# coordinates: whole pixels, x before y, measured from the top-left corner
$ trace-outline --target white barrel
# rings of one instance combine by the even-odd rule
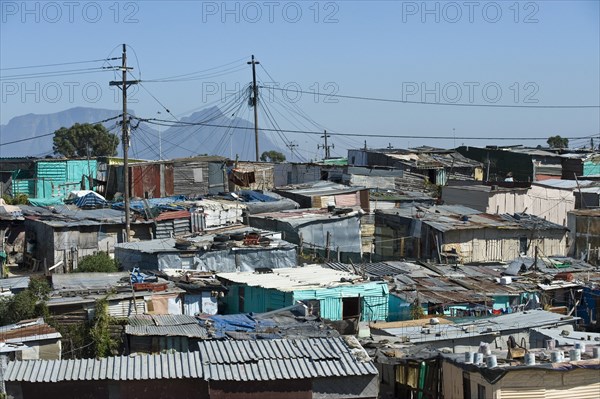
[[[586,349],[585,344],[586,343],[575,343],[575,349],[578,349],[582,352],[580,353],[584,353]]]
[[[531,353],[526,353],[524,358],[525,360],[525,364],[528,365],[535,365],[535,354]]]
[[[466,352],[464,353],[465,357],[465,363],[473,363],[474,353],[472,352]]]
[[[598,359],[600,359],[600,347],[594,347],[593,350],[593,358]]]
[[[562,361],[562,355],[560,351],[555,351],[551,352],[551,359],[552,363],[557,363]]]
[[[492,368],[497,367],[497,358],[495,355],[491,355],[486,357],[486,364],[488,368]]]
[[[580,349],[572,349],[569,351],[570,361],[577,361],[581,360],[581,353]]]
[[[483,363],[483,354],[478,352],[474,354],[474,362],[475,364],[479,364]]]

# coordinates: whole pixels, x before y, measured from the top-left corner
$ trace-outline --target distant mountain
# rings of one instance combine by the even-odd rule
[[[81,107],[78,107],[51,114],[40,115],[36,114],[28,114],[12,118],[6,125],[0,125],[0,143],[10,142],[21,139],[31,138],[54,132],[56,130],[62,127],[69,127],[76,123],[91,123],[96,122],[120,115],[121,111],[113,110]],[[38,139],[30,140],[15,144],[0,147],[0,156],[5,157],[28,156],[43,156],[52,153],[52,140],[53,136],[49,135]],[[107,128],[111,128],[115,126],[116,121],[112,121],[104,124]]]
[[[229,117],[223,114],[218,107],[210,107],[180,119],[180,122],[193,123],[201,123],[201,125],[177,127],[172,127],[161,132],[163,154],[163,158],[169,158],[186,157],[199,154],[218,155],[234,158],[237,154],[240,160],[255,160],[255,135],[252,123],[244,119],[233,116]],[[259,132],[259,151],[277,150],[282,151],[263,132]],[[174,120],[168,117],[163,117],[164,120]]]
[[[146,122],[139,123],[132,121],[130,157],[145,159],[158,159],[161,151],[163,160],[201,154],[220,155],[234,158],[238,154],[240,160],[255,160],[255,146],[253,124],[245,119],[224,115],[218,107],[210,107],[179,119],[180,122],[201,123],[203,125],[173,127],[169,128]],[[40,136],[51,133],[62,127],[69,127],[75,123],[93,123],[120,115],[119,110],[78,107],[55,113],[43,115],[29,114],[13,118],[5,125],[0,125],[0,143],[10,142],[15,140]],[[52,135],[0,147],[0,157],[33,156],[44,156],[52,153]],[[278,147],[263,132],[259,132],[260,152],[271,150],[286,151]],[[120,129],[116,126],[117,120],[112,120],[103,124],[120,136]],[[162,114],[155,118],[176,122],[174,118],[168,115]],[[159,144],[159,131],[161,139]]]

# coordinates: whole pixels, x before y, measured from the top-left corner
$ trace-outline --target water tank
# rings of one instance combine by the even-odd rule
[[[466,352],[464,353],[465,357],[465,363],[473,363],[474,357],[474,353],[472,352]]]
[[[497,367],[497,358],[495,355],[491,355],[486,357],[486,364],[488,368],[492,368]]]
[[[524,358],[526,366],[527,365],[535,365],[535,354],[533,353],[526,353]]]
[[[580,349],[571,349],[569,352],[570,361],[577,361],[581,360],[581,353]]]
[[[560,351],[555,351],[551,352],[551,362],[553,363],[557,363],[562,361],[562,352]]]
[[[474,354],[474,362],[475,364],[479,364],[483,363],[484,356],[483,358],[483,353],[480,353],[478,352]]]
[[[508,276],[502,276],[500,279],[500,284],[503,285],[508,285],[512,283],[512,277]]]

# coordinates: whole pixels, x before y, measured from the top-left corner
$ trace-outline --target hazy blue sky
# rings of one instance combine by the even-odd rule
[[[598,1],[456,1],[340,1],[326,2],[304,1],[210,2],[193,1],[69,2],[1,1],[0,64],[2,78],[0,123],[5,124],[13,117],[26,113],[46,114],[79,105],[119,109],[121,104],[107,83],[117,76],[108,71],[64,76],[23,78],[23,74],[97,67],[103,63],[78,64],[34,69],[6,69],[16,67],[92,60],[121,56],[120,43],[127,43],[133,74],[149,82],[132,95],[132,107],[139,116],[154,117],[162,108],[144,87],[179,118],[208,105],[224,105],[220,98],[251,81],[251,69],[245,63],[253,53],[263,66],[257,69],[259,80],[270,85],[300,89],[308,93],[261,92],[263,103],[283,129],[320,130],[297,114],[303,112],[327,130],[346,133],[416,136],[446,136],[447,140],[411,138],[366,138],[370,146],[408,147],[423,144],[446,147],[455,145],[453,135],[486,138],[478,141],[456,140],[456,144],[479,145],[497,143],[497,137],[515,137],[513,144],[525,143],[520,137],[545,137],[556,134],[573,137],[600,136],[600,109],[531,109],[468,107],[390,103],[310,95],[315,92],[438,103],[528,105],[600,105],[600,10]],[[317,137],[286,133],[307,155],[316,152]],[[344,148],[361,146],[365,137],[333,137],[337,154],[344,155]],[[155,82],[151,80],[211,69],[203,74],[185,76],[173,82]],[[235,114],[251,120],[252,111],[244,105]],[[573,140],[575,146],[589,141]]]

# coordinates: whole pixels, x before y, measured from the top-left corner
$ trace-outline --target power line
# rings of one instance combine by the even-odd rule
[[[102,67],[86,68],[73,70],[57,71],[53,71],[37,73],[16,75],[0,76],[0,81],[4,81],[10,79],[16,79],[20,80],[37,78],[38,79],[43,78],[65,76],[85,74],[101,72],[106,71],[114,71],[118,68],[110,66],[111,67]]]
[[[359,96],[342,95],[338,94],[323,93],[315,91],[312,92],[300,90],[275,87],[260,86],[260,88],[276,90],[288,92],[288,91],[296,93],[330,97],[340,98],[381,102],[396,103],[419,105],[449,106],[462,107],[475,107],[498,108],[512,108],[535,109],[577,109],[600,108],[600,105],[520,105],[488,104],[451,103],[426,102],[422,101],[415,101]]]
[[[146,82],[159,82],[180,81],[184,81],[185,79],[179,80],[182,78],[189,77],[195,75],[201,75],[199,76],[195,76],[189,80],[194,80],[198,78],[208,71],[212,71],[220,69],[230,65],[235,64],[247,59],[247,56],[236,60],[219,66],[206,69],[189,73],[171,76],[170,77],[158,78],[150,80],[146,80]],[[226,68],[222,71],[218,72],[213,72],[209,75],[221,73],[236,68],[238,68],[242,65],[238,65],[234,67]],[[247,67],[243,67],[244,70]]]
[[[329,136],[360,137],[383,138],[412,138],[416,139],[459,140],[489,140],[491,137],[470,137],[438,136],[408,135],[377,134],[355,133],[328,133]],[[207,126],[228,128],[224,125],[196,122],[179,122],[175,123],[171,121],[154,118],[144,118],[132,117],[132,118],[162,126],[167,126],[171,127],[178,126]],[[322,135],[324,133],[319,131],[280,129],[259,128],[260,131],[275,132],[283,132],[295,134]],[[494,140],[509,140],[532,141],[547,140],[547,137],[494,137]],[[564,137],[572,140],[592,137],[591,136]],[[238,127],[241,129],[253,130],[255,127]]]
[[[120,59],[118,58],[105,58],[107,59],[102,59],[83,61],[70,62],[50,64],[39,65],[27,66],[12,67],[6,68],[0,68],[0,71],[11,70],[25,69],[29,69],[49,67],[59,66],[72,65],[88,63],[101,62]]]

